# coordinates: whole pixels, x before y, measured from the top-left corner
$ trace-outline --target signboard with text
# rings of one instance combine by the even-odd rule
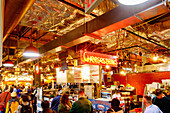
[[[85,3],[85,13],[86,13],[90,14],[101,2],[102,1],[104,0],[86,0]]]
[[[112,67],[117,67],[118,65],[118,60],[116,56],[109,55],[92,52],[84,51],[81,50],[80,53],[81,64],[85,64],[96,65],[108,65]]]

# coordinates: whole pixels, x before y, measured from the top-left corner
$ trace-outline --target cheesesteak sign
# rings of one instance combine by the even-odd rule
[[[102,2],[100,1],[104,1],[102,0],[85,0],[85,13],[86,13],[90,14],[93,10],[94,9]]]
[[[85,64],[98,65],[109,65],[113,67],[117,67],[118,65],[118,61],[116,56],[109,55],[97,53],[92,52],[84,51],[81,50],[80,53],[81,60],[81,64]]]

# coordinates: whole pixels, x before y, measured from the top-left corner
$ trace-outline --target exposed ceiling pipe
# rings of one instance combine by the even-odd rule
[[[127,32],[132,34],[147,41],[152,43],[158,46],[162,47],[166,49],[170,49],[169,48],[155,42],[151,40],[141,36],[131,31],[124,28],[121,29],[126,31],[127,31]]]
[[[117,49],[109,51],[107,52],[112,52],[116,51],[129,49],[132,48],[138,47],[142,49],[146,50],[150,52],[152,52],[152,51],[141,46],[135,45],[136,46],[124,47],[126,48]]]
[[[73,2],[69,0],[57,0],[59,1],[70,6],[79,10],[83,12],[85,12],[84,8],[80,6],[79,6]],[[92,16],[96,17],[98,16],[92,13],[89,14]]]
[[[47,52],[52,52],[54,53],[62,50],[61,47],[62,46],[72,47],[73,46],[90,40],[94,38],[88,36],[84,36],[84,34],[85,30],[87,34],[91,34],[91,33],[99,37],[116,30],[121,29],[130,25],[136,24],[137,23],[142,21],[136,17],[136,15],[145,20],[151,18],[169,11],[169,10],[164,4],[162,1],[163,0],[150,0],[144,4],[137,5],[133,6],[129,6],[121,5],[106,13],[100,16],[99,16],[92,20],[86,23],[86,25],[83,25],[54,40],[53,40],[48,43],[44,45],[39,48],[40,54],[43,54]]]
[[[127,6],[121,5],[106,13],[96,18],[91,21],[87,22],[86,25],[83,25],[65,34],[59,38],[48,43],[40,47],[40,53],[42,54],[49,51],[53,51],[55,52],[58,47],[61,47],[61,45],[68,46],[66,47],[71,47],[73,46],[84,42],[89,40],[93,37],[90,37],[88,40],[88,36],[85,37],[83,34],[86,30],[87,35],[88,34],[92,34],[100,37],[110,32],[114,31],[142,21],[135,17],[137,15],[144,19],[144,20],[147,19],[151,18],[169,11],[169,10],[164,4],[162,1],[163,0],[150,0],[144,4],[137,5],[133,6]]]
[[[24,15],[25,15],[28,10],[33,4],[36,1],[34,0],[4,0],[6,1],[5,6],[4,21],[5,19],[4,24],[4,35],[3,42],[5,41],[8,36],[20,21]]]

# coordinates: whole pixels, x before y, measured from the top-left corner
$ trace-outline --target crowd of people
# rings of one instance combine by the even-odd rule
[[[32,89],[30,86],[26,87],[17,85],[19,86],[17,86],[13,85],[9,87],[9,86],[6,85],[3,91],[5,91],[0,94],[0,113],[34,113],[32,112],[36,113],[36,89],[33,85]]]
[[[146,94],[143,98],[143,101],[146,107],[146,108],[144,113],[170,113],[170,98],[165,96],[162,90],[158,89],[156,89],[154,93],[155,93],[155,96],[152,100],[151,96],[147,95]]]
[[[36,102],[37,92],[35,87],[29,87],[31,86],[26,87],[22,86],[14,86],[14,85],[10,87],[6,86],[4,90],[5,91],[0,94],[0,113],[37,113]],[[92,103],[87,98],[85,95],[83,90],[78,91],[78,100],[72,103],[69,98],[70,94],[71,93],[67,91],[63,91],[59,86],[58,90],[59,89],[58,93],[52,98],[51,102],[50,102],[46,100],[41,102],[42,111],[39,111],[39,113],[92,113],[94,112]],[[162,91],[163,90],[157,89],[156,89],[155,93],[155,97],[153,98],[152,99],[150,95],[145,95],[143,98],[143,102],[146,107],[144,113],[170,113],[170,98],[166,97]],[[111,103],[111,108],[108,109],[106,113],[122,113],[124,112],[122,108],[120,106],[120,98],[118,98],[114,95],[112,100]],[[116,94],[117,95],[120,93]]]

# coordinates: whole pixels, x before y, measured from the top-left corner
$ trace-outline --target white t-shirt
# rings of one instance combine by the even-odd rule
[[[114,93],[116,94],[112,95],[112,99],[115,98],[119,100],[121,100],[121,96],[118,92],[118,94]]]

